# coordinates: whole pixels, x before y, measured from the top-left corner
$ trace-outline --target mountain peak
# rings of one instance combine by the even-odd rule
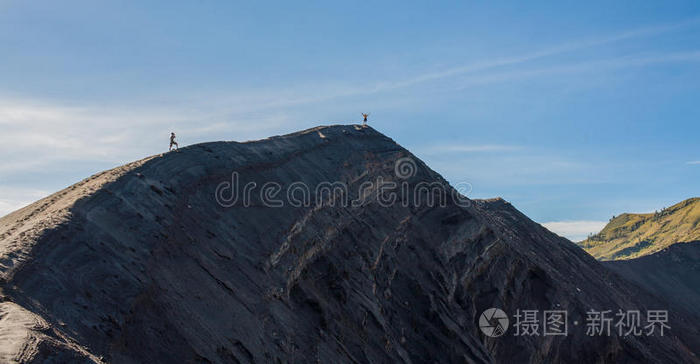
[[[460,195],[438,174],[391,139],[368,127],[338,124],[245,143],[227,142],[202,143],[148,158],[98,174],[0,219],[1,314],[13,324],[0,326],[0,348],[26,348],[20,352],[0,353],[0,360],[27,362],[273,362],[277,361],[364,362],[473,362],[610,361],[630,357],[652,362],[692,361],[688,348],[699,348],[697,328],[689,327],[685,317],[671,311],[668,322],[675,329],[665,336],[588,338],[579,327],[562,340],[508,334],[498,338],[485,337],[479,329],[479,314],[496,306],[512,317],[520,310],[568,309],[570,321],[584,322],[587,309],[647,309],[659,305],[654,298],[612,274],[574,244],[547,231],[502,199],[472,201]]]

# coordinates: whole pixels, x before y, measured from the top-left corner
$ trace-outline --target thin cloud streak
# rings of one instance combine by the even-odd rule
[[[657,35],[682,29],[689,26],[700,24],[700,18],[693,18],[679,23],[653,26],[635,29],[605,37],[575,41],[526,54],[499,58],[495,60],[483,61],[438,71],[428,72],[409,79],[377,82],[372,87],[362,86],[342,86],[334,85],[323,92],[319,92],[316,86],[309,88],[314,91],[301,92],[297,90],[281,93],[277,90],[265,90],[257,97],[251,97],[249,90],[245,94],[222,98],[221,103],[230,105],[233,100],[250,111],[317,103],[343,97],[364,96],[410,87],[426,82],[491,70],[496,68],[516,65],[561,54],[631,39]],[[480,83],[495,82],[511,77],[531,77],[539,74],[573,72],[582,68],[601,67],[619,67],[629,65],[640,65],[676,61],[698,61],[699,51],[647,57],[629,57],[542,69],[501,73],[485,76],[480,74],[476,76]]]
[[[111,107],[73,107],[56,103],[21,100],[0,100],[0,127],[4,130],[0,137],[0,153],[6,157],[0,163],[0,172],[7,173],[37,169],[61,161],[92,161],[123,162],[157,152],[160,146],[167,147],[167,137],[171,131],[182,133],[189,139],[183,141],[187,144],[204,140],[261,137],[267,131],[277,128],[288,120],[285,116],[273,113],[251,117],[247,116],[245,122],[236,120],[235,112],[228,110],[214,110],[207,113],[174,109],[164,110],[153,108],[134,109]],[[194,127],[192,121],[198,121],[198,126]]]
[[[698,24],[700,22],[700,18],[694,18],[679,23],[640,28],[601,38],[584,40],[569,43],[542,50],[528,54],[497,59],[493,61],[478,62],[470,65],[461,66],[441,71],[424,74],[411,79],[390,83],[378,84],[373,91],[375,92],[398,88],[402,88],[429,81],[463,74],[483,71],[494,68],[519,64],[551,56],[630,39],[660,34],[681,29],[685,27]]]
[[[692,50],[694,51],[680,52],[650,56],[624,57],[612,59],[577,63],[567,65],[543,67],[537,69],[521,70],[481,75],[463,79],[462,84],[457,90],[462,90],[475,85],[483,85],[530,78],[536,77],[599,71],[603,69],[611,69],[650,65],[654,64],[678,62],[700,62],[700,50]]]

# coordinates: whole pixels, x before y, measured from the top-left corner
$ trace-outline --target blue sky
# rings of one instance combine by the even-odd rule
[[[606,1],[506,2],[463,1],[459,2],[269,2],[195,1],[184,2],[146,1],[0,1],[0,216],[96,172],[165,150],[170,130],[177,132],[181,145],[214,140],[251,140],[323,124],[358,122],[362,111],[371,111],[370,124],[415,153],[453,183],[470,182],[474,198],[502,196],[535,220],[574,240],[595,231],[615,213],[652,211],[699,194],[700,166],[700,1],[639,1],[614,4]]]

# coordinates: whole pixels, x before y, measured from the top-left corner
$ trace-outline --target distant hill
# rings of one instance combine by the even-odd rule
[[[691,198],[672,206],[653,213],[639,214],[626,213],[613,218],[600,233],[592,236],[578,244],[590,254],[599,260],[620,260],[636,258],[655,253],[675,243],[696,241],[700,239],[700,198]]]

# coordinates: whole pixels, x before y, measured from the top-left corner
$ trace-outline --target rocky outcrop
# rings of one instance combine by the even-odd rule
[[[248,143],[220,142],[195,145],[105,172],[0,219],[0,268],[4,300],[27,318],[0,333],[0,346],[13,360],[43,362],[51,355],[71,355],[84,361],[118,363],[214,362],[476,362],[696,362],[700,335],[683,314],[672,311],[666,336],[590,337],[572,322],[584,323],[587,310],[658,309],[658,300],[613,274],[577,246],[534,223],[504,200],[470,201],[458,196],[445,180],[395,142],[370,128],[334,125]],[[482,310],[499,307],[512,317],[518,309],[569,310],[569,336],[515,336],[512,329],[500,338],[486,338],[477,325]],[[19,329],[43,334],[18,335]],[[304,198],[304,186],[313,192]],[[395,192],[393,202],[385,192]]]

